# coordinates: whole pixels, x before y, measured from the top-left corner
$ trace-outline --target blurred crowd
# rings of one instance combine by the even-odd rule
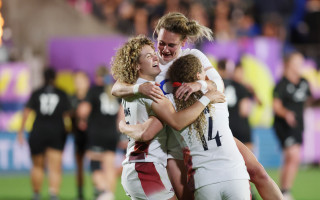
[[[150,36],[153,34],[154,26],[158,19],[166,13],[174,11],[179,11],[191,18],[195,19],[201,24],[211,28],[214,32],[216,40],[230,40],[243,37],[252,37],[261,35],[269,37],[275,37],[287,42],[298,44],[299,43],[320,43],[320,37],[319,19],[320,15],[320,0],[282,0],[278,1],[248,0],[202,0],[198,1],[190,0],[68,0],[70,4],[79,10],[86,13],[91,13],[103,22],[118,30],[124,34],[130,35],[143,34]]]

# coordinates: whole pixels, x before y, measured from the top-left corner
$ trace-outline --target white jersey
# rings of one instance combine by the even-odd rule
[[[125,160],[123,161],[123,165],[128,163],[137,162],[153,162],[158,163],[166,167],[167,161],[167,150],[166,145],[167,135],[165,132],[165,126],[155,137],[153,140],[146,142],[139,142],[129,137],[129,142],[127,147],[127,151]],[[149,116],[154,115],[151,108],[152,100],[148,98],[146,98],[141,95],[135,95],[134,97],[126,98],[122,100],[122,104],[124,108],[126,122],[131,125],[141,124],[148,120]],[[139,78],[136,83],[142,83],[147,82],[146,80]]]
[[[164,93],[164,94],[168,94],[172,93],[172,84],[169,80],[167,73],[167,72],[169,68],[176,59],[173,60],[167,63],[166,63],[158,56],[160,60],[160,67],[161,71],[160,73],[156,78],[156,82],[160,84],[160,87]],[[168,157],[169,159],[173,158],[175,159],[182,160],[183,156],[178,142],[175,137],[171,134],[169,134],[168,137],[167,147],[168,151]],[[192,55],[196,56],[200,61],[203,67],[206,68],[212,66],[212,65],[207,57],[200,51],[196,49],[190,49],[189,48],[181,50],[179,57],[191,54]],[[217,71],[213,68],[206,72],[209,79],[215,82],[219,91],[223,92],[223,81],[221,77]]]
[[[169,68],[176,59],[173,60],[167,63],[164,63],[160,58],[160,67],[161,71],[160,73],[156,78],[156,82],[160,84],[160,87],[164,93],[165,94],[173,93],[172,92],[172,86],[170,82],[168,77],[167,72]],[[204,68],[212,66],[212,65],[207,57],[200,51],[196,49],[192,49],[186,48],[188,49],[183,49],[178,57],[178,58],[182,56],[188,55],[190,54],[195,56],[199,59],[201,63]],[[218,85],[223,85],[223,81],[221,77],[218,72],[214,69],[213,69],[209,71],[213,74],[210,74],[209,79],[213,81]]]
[[[207,108],[204,110],[207,120],[207,126],[200,141],[197,136],[198,133],[193,128],[191,136],[188,134],[189,128],[186,128],[179,132],[172,129],[172,133],[175,135],[183,150],[185,163],[187,163],[188,177],[188,183],[192,184],[195,189],[209,184],[232,180],[244,179],[248,180],[249,176],[242,156],[239,151],[234,140],[232,133],[229,127],[229,118],[227,103],[221,103],[217,104],[213,104],[214,108],[213,115],[211,118]],[[172,94],[166,95],[175,106],[174,98]]]

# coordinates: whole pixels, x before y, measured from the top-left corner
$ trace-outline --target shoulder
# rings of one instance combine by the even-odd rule
[[[285,78],[284,77],[282,78],[277,82],[279,83],[276,83],[275,88],[279,88],[284,87],[288,84],[289,84],[289,81]]]
[[[309,84],[307,83],[309,83],[307,79],[303,78],[301,78],[300,82],[305,83]]]
[[[189,49],[189,54],[196,55],[194,56],[201,57],[205,56],[205,54],[199,50],[197,49]]]
[[[57,88],[55,88],[55,91],[56,93],[65,95],[67,93],[61,89]]]

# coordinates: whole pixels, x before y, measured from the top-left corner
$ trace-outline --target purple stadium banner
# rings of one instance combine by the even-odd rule
[[[95,70],[98,66],[103,64],[109,66],[112,56],[114,56],[116,52],[116,49],[120,47],[123,43],[127,41],[127,37],[115,36],[109,36],[105,37],[98,37],[90,38],[92,37],[74,38],[56,38],[52,39],[49,43],[49,62],[55,69],[60,70],[70,70],[74,71],[81,70],[87,72],[92,79],[94,75]]]
[[[29,69],[26,64],[22,63],[7,63],[5,64],[1,64],[0,67],[0,102],[3,103],[13,102],[18,103],[23,103],[28,99],[31,92],[30,76],[30,72]]]

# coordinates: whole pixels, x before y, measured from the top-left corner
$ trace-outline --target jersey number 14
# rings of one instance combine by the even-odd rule
[[[221,141],[220,139],[221,135],[220,137],[219,132],[218,130],[214,138],[212,138],[213,121],[212,117],[209,117],[208,123],[209,121],[208,136],[208,141],[213,140],[215,140],[218,147],[221,146]],[[200,135],[200,140],[201,138],[202,145],[205,151],[209,150],[208,149],[208,145],[204,135]]]

